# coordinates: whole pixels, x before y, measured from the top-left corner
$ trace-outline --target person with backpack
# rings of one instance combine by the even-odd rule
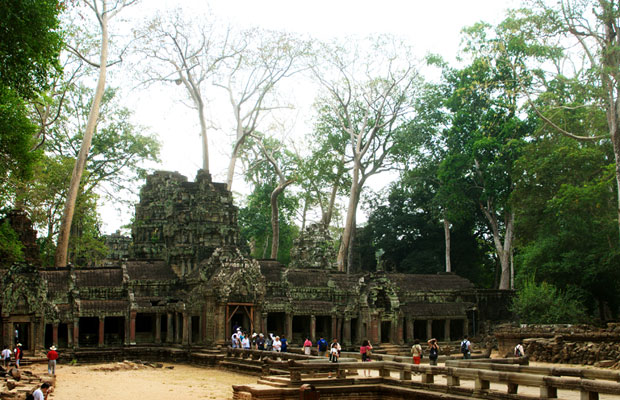
[[[435,338],[432,338],[427,342],[429,347],[429,364],[432,366],[436,366],[439,352],[439,347]]]
[[[514,352],[514,356],[517,357],[524,357],[525,355],[524,348],[521,341],[520,340],[516,346],[515,345]]]
[[[468,339],[468,336],[466,335],[461,343],[461,352],[463,355],[463,359],[471,359],[471,352],[470,347],[471,349],[471,343]]]
[[[328,344],[322,335],[317,343],[317,352],[318,356],[326,357],[324,356],[326,356]]]

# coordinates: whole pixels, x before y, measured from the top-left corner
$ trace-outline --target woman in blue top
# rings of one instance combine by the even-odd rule
[[[284,335],[280,337],[281,345],[281,352],[286,352],[287,350],[287,344],[288,346],[287,340]]]

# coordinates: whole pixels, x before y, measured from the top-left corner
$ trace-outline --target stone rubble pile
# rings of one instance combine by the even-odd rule
[[[46,382],[50,384],[52,388],[55,386],[55,377],[46,374],[42,375],[37,375],[26,369],[17,369],[13,367],[8,369],[5,369],[0,366],[0,399],[4,400],[23,399],[28,395],[41,386],[41,384]]]
[[[620,357],[620,324],[611,323],[605,328],[600,328],[587,325],[523,325],[519,327],[503,327],[496,330],[495,334],[502,342],[502,338],[507,344],[509,338],[515,342],[522,338],[525,351],[531,361],[558,363],[588,365],[603,367],[620,368],[618,361]]]

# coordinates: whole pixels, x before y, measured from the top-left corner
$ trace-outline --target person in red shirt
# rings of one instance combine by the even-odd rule
[[[48,374],[53,375],[55,375],[55,368],[57,360],[59,356],[56,350],[57,350],[55,346],[50,346],[50,350],[47,354],[48,364]]]
[[[15,365],[18,370],[20,366],[20,362],[23,357],[23,351],[21,347],[22,345],[21,343],[17,343],[14,353],[15,355]]]

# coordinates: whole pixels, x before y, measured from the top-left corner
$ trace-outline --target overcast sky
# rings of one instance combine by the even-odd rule
[[[494,23],[501,21],[507,9],[517,7],[520,2],[511,0],[424,0],[384,0],[380,1],[356,0],[317,0],[310,2],[283,0],[182,0],[178,1],[158,0],[144,0],[123,15],[128,19],[142,18],[157,12],[161,13],[179,7],[189,10],[194,15],[201,15],[208,7],[222,21],[238,28],[258,27],[300,33],[324,40],[353,35],[365,36],[377,33],[390,33],[406,39],[420,58],[429,53],[441,54],[448,62],[454,62],[459,46],[461,29],[479,21]],[[178,88],[151,88],[144,91],[133,91],[127,94],[127,104],[135,113],[136,122],[147,127],[150,132],[157,134],[162,143],[161,162],[157,169],[178,171],[192,180],[201,164],[199,128],[195,111],[183,106]],[[213,134],[210,139],[211,155],[211,171],[216,181],[224,181],[230,143]],[[117,211],[108,205],[102,212],[105,233],[111,233],[128,222],[133,210]],[[232,191],[244,194],[244,188],[240,178],[236,178]],[[312,102],[313,93],[299,93],[300,103]],[[303,116],[295,124],[302,125],[308,122]],[[297,126],[298,131],[308,130],[304,127]],[[112,78],[111,85],[119,85]]]

